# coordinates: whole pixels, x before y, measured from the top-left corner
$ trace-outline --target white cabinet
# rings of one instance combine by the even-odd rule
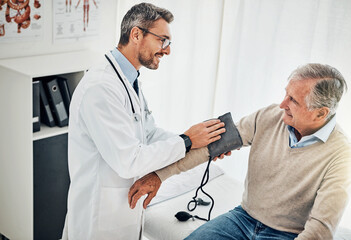
[[[91,67],[98,58],[99,54],[88,51],[81,51],[75,52],[19,58],[0,60],[0,172],[0,234],[4,235],[11,240],[16,239],[24,240],[38,238],[34,236],[34,225],[36,221],[34,211],[35,201],[34,190],[34,178],[35,162],[33,148],[36,142],[65,134],[67,135],[68,127],[61,128],[57,127],[50,128],[42,124],[39,132],[33,133],[32,124],[32,80],[38,77],[57,75],[67,78],[69,85],[76,86],[86,70]],[[59,182],[63,179],[56,179]],[[63,148],[59,148],[61,152]],[[37,203],[37,208],[40,208]]]

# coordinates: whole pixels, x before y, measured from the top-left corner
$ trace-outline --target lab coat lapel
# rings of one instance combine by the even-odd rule
[[[133,87],[125,76],[119,65],[116,61],[112,54],[109,51],[107,54],[110,59],[120,75],[121,75],[122,79],[124,82],[128,90],[133,102],[133,104],[135,103],[137,104],[133,107],[138,107],[139,109],[139,111],[135,110],[138,112],[139,112],[141,108],[139,107],[141,106],[139,97],[138,96]],[[140,85],[139,83],[139,87],[140,89]]]

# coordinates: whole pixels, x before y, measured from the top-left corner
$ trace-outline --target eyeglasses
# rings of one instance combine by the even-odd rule
[[[171,42],[169,39],[165,38],[153,33],[146,29],[139,27],[137,27],[141,30],[147,33],[149,33],[161,39],[162,43],[162,48],[163,50],[167,49],[168,46],[170,46]]]

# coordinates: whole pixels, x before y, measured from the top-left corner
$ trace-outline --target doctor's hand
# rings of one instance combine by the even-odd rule
[[[190,148],[194,149],[204,147],[211,143],[220,139],[221,138],[220,134],[224,133],[226,131],[224,127],[224,123],[222,121],[221,123],[219,119],[213,119],[215,120],[210,120],[203,122],[202,122],[191,127],[183,134],[188,135],[192,143],[192,147]]]
[[[148,194],[147,198],[143,201],[143,206],[145,210],[147,206],[156,195],[160,187],[162,182],[158,176],[155,172],[152,172],[137,180],[131,187],[128,194],[128,201],[131,209],[134,209],[137,203],[137,202],[143,195]]]

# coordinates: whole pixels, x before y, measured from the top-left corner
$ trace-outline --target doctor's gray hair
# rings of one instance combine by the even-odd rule
[[[121,26],[121,33],[119,42],[118,46],[124,46],[129,43],[129,38],[131,31],[133,27],[140,27],[146,29],[152,28],[153,23],[161,18],[163,18],[167,23],[171,23],[173,21],[174,17],[172,13],[166,9],[158,7],[152,4],[148,3],[142,3],[135,5],[127,12],[122,21]]]
[[[336,112],[337,107],[340,100],[344,92],[347,91],[347,85],[345,80],[341,73],[335,68],[328,65],[321,64],[315,63],[311,63],[299,67],[289,76],[288,80],[296,80],[313,79],[318,80],[305,99],[308,110],[312,110],[324,107],[328,107],[330,111],[326,119],[331,118]]]

